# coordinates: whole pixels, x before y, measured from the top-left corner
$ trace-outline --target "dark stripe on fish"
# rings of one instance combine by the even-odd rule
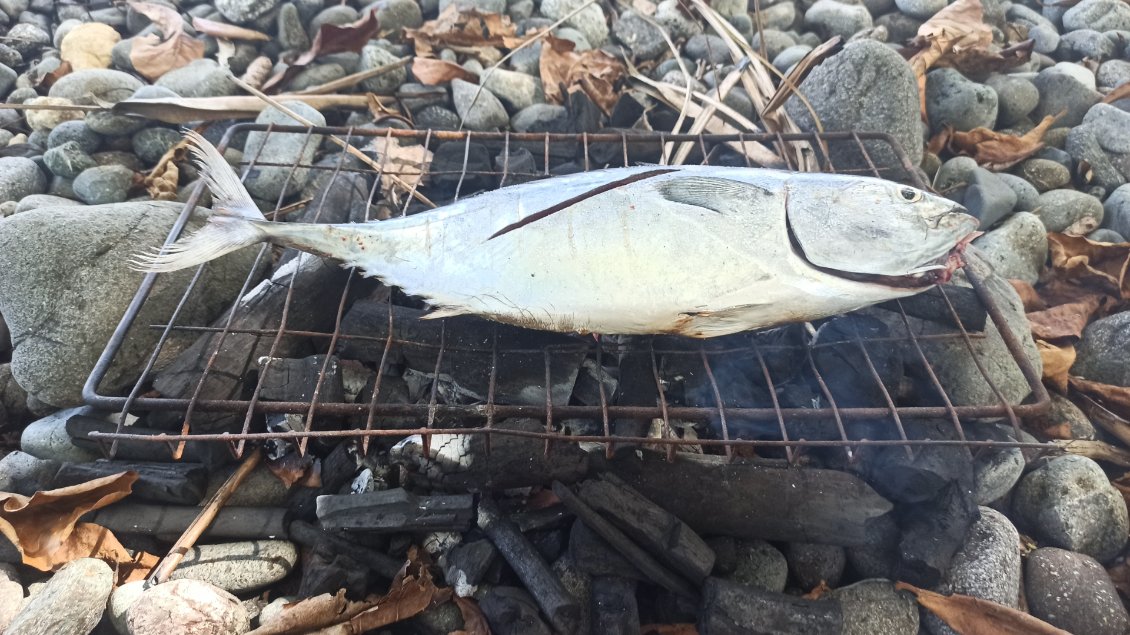
[[[497,231],[487,239],[488,241],[518,229],[563,210],[594,196],[637,182],[678,171],[674,169],[658,169],[639,173],[622,179],[605,184],[561,202],[543,210],[529,215],[520,220],[510,224]]]

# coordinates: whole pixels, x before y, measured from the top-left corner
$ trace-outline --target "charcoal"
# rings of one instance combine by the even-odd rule
[[[898,514],[902,536],[899,546],[899,563],[897,567],[897,579],[922,587],[933,587],[941,581],[943,575],[949,568],[954,555],[963,544],[969,528],[980,516],[970,490],[953,483],[934,500],[924,503],[900,506]]]
[[[577,600],[580,611],[577,633],[592,633],[592,577],[580,569],[568,554],[555,560],[551,566],[553,571],[557,575],[568,592]]]
[[[592,632],[613,635],[637,635],[641,632],[639,611],[636,599],[636,581],[619,577],[599,576],[592,579]]]
[[[516,523],[520,530],[524,532],[535,530],[567,527],[571,522],[573,517],[563,505],[557,504],[545,507],[517,512],[510,517]]]
[[[589,456],[574,443],[553,443],[546,454],[544,440],[497,433],[491,437],[489,454],[486,435],[433,435],[430,440],[429,454],[425,454],[423,438],[416,434],[398,443],[390,452],[393,462],[413,469],[411,477],[437,487],[455,491],[475,491],[547,485],[555,480],[573,482],[584,477],[588,470]],[[506,419],[495,424],[495,429],[531,432],[545,432],[545,425],[533,419]]]
[[[967,449],[955,446],[930,446],[916,449],[911,458],[903,447],[884,447],[867,460],[865,468],[869,483],[882,495],[892,501],[912,504],[925,502],[935,498],[952,483],[959,483],[968,488],[972,486],[973,472],[972,459]]]
[[[521,147],[516,149],[512,149],[507,153],[500,153],[494,160],[495,171],[500,173],[500,186],[510,186],[539,179],[539,173],[535,159],[529,148]]]
[[[208,483],[208,471],[201,464],[185,463],[138,463],[100,460],[86,463],[64,463],[54,479],[53,487],[58,488],[84,483],[91,480],[128,471],[137,472],[138,478],[132,485],[131,500],[184,505],[196,505],[202,500]]]
[[[526,591],[516,587],[495,586],[482,598],[479,605],[494,635],[553,635],[553,631],[541,618],[538,612],[538,606]],[[576,631],[562,631],[567,633]]]
[[[612,134],[622,135],[628,139],[627,148],[627,165],[658,164],[662,159],[663,144],[655,143],[634,143],[630,141],[634,138],[651,134],[646,131],[628,127],[606,128],[600,132]],[[612,143],[596,143],[590,144],[589,156],[593,164],[606,165],[617,167],[625,165],[624,148],[620,142]]]
[[[259,361],[261,389],[259,397],[264,401],[307,402],[311,401],[318,390],[318,403],[340,403],[344,401],[344,388],[342,380],[341,369],[336,356],[331,356],[327,366],[325,355],[315,355],[299,359],[273,358],[263,358]],[[323,379],[319,385],[319,376],[323,375],[323,368],[326,368]]]
[[[488,572],[498,559],[498,552],[489,541],[480,539],[459,544],[452,548],[445,556],[444,567],[445,580],[449,586],[477,586],[485,579]]]
[[[714,567],[712,571],[713,575],[721,577],[727,577],[732,574],[737,570],[738,562],[738,542],[735,538],[728,536],[714,536],[706,540],[707,544],[716,555]]]
[[[441,143],[435,147],[432,161],[429,171],[428,192],[434,192],[433,200],[452,197],[457,193],[462,198],[487,189],[491,189],[492,179],[490,152],[482,143],[449,141]]]
[[[832,588],[838,587],[846,564],[845,550],[842,546],[792,542],[788,546],[786,554],[790,573],[802,589],[807,590],[815,589],[822,581]]]
[[[471,528],[474,516],[474,504],[472,495],[443,495],[421,496],[410,493],[402,488],[347,495],[323,495],[318,497],[316,513],[322,527],[328,529],[359,530],[373,532],[462,531]]]
[[[875,306],[898,313],[900,305],[909,316],[957,328],[958,324],[954,319],[950,309],[951,303],[963,327],[969,332],[980,332],[984,330],[987,318],[987,312],[982,301],[972,288],[953,285],[946,285],[944,292],[935,287],[909,297],[882,303]],[[948,297],[950,304],[945,301]]]
[[[708,578],[704,586],[698,632],[704,635],[746,635],[750,633],[772,633],[778,635],[809,635],[815,633],[840,633],[843,626],[842,612],[839,603],[828,600],[810,600],[780,593],[773,593],[715,578]]]
[[[546,378],[545,357],[540,349],[554,347],[550,360],[550,397],[555,406],[568,404],[585,353],[573,337],[499,324],[471,316],[462,316],[437,320],[420,320],[425,311],[393,305],[393,327],[396,339],[413,344],[394,345],[392,353],[403,356],[408,367],[431,377],[435,373],[437,347],[443,339],[445,346],[440,372],[443,380],[452,384],[452,391],[475,401],[486,401],[491,374],[493,336],[497,333],[500,351],[497,361],[495,395],[495,403],[545,406],[546,400]],[[377,364],[384,356],[389,327],[388,302],[365,300],[356,303],[344,316],[341,327],[343,335],[365,336],[363,339],[343,339],[339,347],[339,356]],[[507,353],[506,349],[536,352]]]
[[[603,116],[600,109],[584,91],[572,91],[567,93],[567,99],[565,105],[569,113],[572,133],[593,133],[599,130]]]
[[[517,575],[555,629],[564,633],[575,632],[581,616],[580,604],[566,589],[560,580],[526,537],[520,532],[515,524],[504,515],[495,502],[488,497],[484,497],[479,503],[478,514],[478,526],[487,536]],[[507,630],[514,621],[500,621],[498,627],[488,614],[488,620],[494,632],[539,632],[532,630],[519,631]],[[502,611],[500,607],[492,612],[497,617],[511,611]],[[488,607],[482,606],[485,614]],[[492,594],[500,587],[494,587]],[[490,598],[489,593],[483,604]],[[531,628],[536,624],[530,622]]]
[[[118,534],[126,533],[152,535],[160,538],[179,537],[200,514],[201,509],[197,507],[166,505],[150,505],[127,502],[121,502],[114,505],[88,513],[82,520],[103,526]],[[202,534],[204,538],[229,541],[249,540],[287,537],[286,509],[274,507],[228,507],[224,506]]]
[[[903,375],[903,350],[901,344],[885,341],[871,342],[867,341],[890,337],[889,328],[876,318],[859,315],[849,315],[832,319],[820,326],[812,343],[812,358],[837,406],[843,408],[887,407],[898,394]]]
[[[591,576],[605,576],[624,577],[646,582],[647,577],[594,531],[578,519],[573,525],[569,538],[569,557],[576,565],[578,569]]]
[[[741,460],[730,462],[719,456],[681,454],[673,464],[656,455],[646,452],[640,458],[624,452],[608,463],[609,469],[636,490],[685,522],[701,535],[723,535],[770,540],[815,542],[848,546],[866,544],[871,531],[894,506],[858,477],[841,471],[798,467],[772,467]]]
[[[598,480],[585,480],[578,485],[577,494],[585,503],[610,520],[618,528],[662,562],[695,583],[701,583],[711,572],[715,559],[715,554],[699,535],[675,516],[641,495],[614,475],[605,474]]]
[[[356,540],[344,538],[303,521],[292,521],[289,527],[289,538],[301,545],[347,555],[354,561],[362,564],[381,576],[390,580],[395,577],[403,565],[402,561],[360,545]]]
[[[325,594],[335,594],[341,590],[345,590],[346,597],[356,599],[364,597],[367,590],[367,580],[366,569],[344,554],[323,553],[320,549],[315,549],[303,560],[301,581],[298,592],[299,597],[307,598]]]
[[[621,355],[619,362],[620,376],[616,392],[611,401],[615,406],[643,406],[654,407],[658,402],[659,397],[654,375],[650,353],[630,352]],[[612,420],[615,436],[639,437],[646,436],[648,422],[625,418]]]
[[[558,530],[540,531],[534,531],[526,532],[527,537],[541,556],[548,561],[552,562],[559,558],[567,549],[569,538],[569,532],[564,529],[556,529]]]
[[[358,470],[356,462],[351,455],[350,448],[354,445],[346,441],[337,444],[329,454],[321,460],[320,476],[321,486],[316,488],[308,487],[291,488],[286,504],[291,511],[291,518],[312,521],[316,519],[316,500],[319,495],[337,494],[356,474]]]
[[[629,92],[622,92],[619,97],[616,104],[613,109],[609,119],[608,125],[614,127],[633,128],[635,124],[645,112],[645,107],[636,97]]]
[[[303,213],[295,220],[302,223],[356,223],[375,219],[369,208],[372,180],[365,172],[354,172],[344,169],[337,171],[338,164],[344,162],[343,169],[359,162],[350,155],[337,154],[328,156],[318,163],[325,163],[332,170],[312,170],[305,191],[310,200]],[[354,165],[360,169],[364,166]]]

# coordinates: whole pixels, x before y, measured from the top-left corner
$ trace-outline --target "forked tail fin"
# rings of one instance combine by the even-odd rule
[[[131,268],[144,272],[169,272],[201,264],[242,248],[268,240],[268,223],[235,173],[215,147],[195,131],[186,132],[192,154],[213,199],[213,214],[202,228],[164,248],[156,248],[149,253],[137,254],[130,262]]]

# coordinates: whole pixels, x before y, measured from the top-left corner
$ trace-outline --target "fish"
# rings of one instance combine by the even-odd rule
[[[201,228],[168,246],[135,256],[130,265],[143,272],[168,272],[200,264],[263,241],[331,258],[427,302],[426,320],[467,314],[528,328],[568,333],[620,335],[669,334],[705,338],[825,318],[916,293],[947,281],[963,263],[963,250],[977,233],[978,220],[955,202],[916,188],[876,178],[737,167],[648,165],[605,169],[524,183],[468,197],[426,212],[365,223],[311,224],[267,221],[222,155],[199,134],[188,132],[188,145],[213,198],[212,214]]]

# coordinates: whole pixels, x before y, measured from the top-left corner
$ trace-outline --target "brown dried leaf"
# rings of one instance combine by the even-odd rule
[[[1049,307],[1048,306],[1033,286],[1027,282],[1016,279],[1007,279],[1010,284],[1018,294],[1021,300],[1026,313],[1031,312],[1041,311]]]
[[[827,592],[831,591],[831,587],[822,579],[818,585],[817,585],[807,593],[801,596],[806,599],[817,600],[824,596]]]
[[[981,127],[976,128],[968,132],[950,131],[947,148],[955,154],[972,156],[978,164],[990,170],[1000,171],[1008,168],[1040,151],[1044,146],[1041,139],[1051,126],[1063,113],[1054,116],[1049,115],[1030,131],[1020,136],[1006,134]]]
[[[1130,82],[1128,82],[1120,85],[1107,94],[1102,101],[1102,103],[1109,104],[1124,98],[1130,97]]]
[[[1124,560],[1121,560],[1107,569],[1107,572],[1115,586],[1124,598],[1130,598],[1130,563]],[[1130,492],[1130,484],[1127,480],[1130,473],[1112,482],[1122,493],[1125,499]]]
[[[451,594],[450,588],[440,589],[434,585],[424,552],[414,545],[408,552],[408,562],[393,581],[388,593],[376,601],[374,606],[350,619],[349,623],[355,633],[359,634],[383,627],[409,618],[421,612],[433,604],[447,601]]]
[[[1055,442],[1055,445],[1068,454],[1086,457],[1096,461],[1102,461],[1123,467],[1130,467],[1130,451],[1102,441],[1090,440],[1069,439]]]
[[[0,531],[20,550],[24,564],[42,571],[51,571],[77,558],[86,557],[99,558],[119,567],[119,581],[125,581],[143,576],[158,560],[156,556],[142,552],[132,556],[108,529],[91,523],[77,523],[78,519],[86,513],[116,502],[129,494],[139,474],[130,471],[59,489],[37,492],[31,497],[10,493],[0,493]]]
[[[352,602],[345,599],[345,590],[341,589],[334,595],[326,593],[284,605],[283,609],[273,618],[249,633],[249,635],[278,635],[296,633],[303,633],[330,626],[347,620],[353,615],[367,607],[367,601]]]
[[[547,100],[559,104],[565,103],[566,94],[581,90],[606,114],[610,114],[619,99],[619,93],[614,89],[627,70],[622,63],[600,49],[591,49],[579,53],[574,50],[575,44],[571,41],[547,35],[543,42],[539,66]]]
[[[254,41],[269,41],[271,37],[264,33],[250,29],[194,16],[192,20],[193,28],[200,33],[220,39]]]
[[[135,38],[130,53],[131,62],[137,72],[151,81],[155,80],[168,71],[180,68],[197,59],[203,58],[205,45],[203,41],[194,38],[183,31],[184,23],[178,10],[168,6],[132,0],[128,3],[136,11],[150,18],[163,34],[164,40],[152,34]]]
[[[447,47],[494,47],[513,48],[524,40],[516,35],[516,28],[507,15],[480,12],[474,9],[460,9],[457,3],[452,3],[434,20],[426,22],[418,29],[405,29],[405,36],[414,41],[416,55],[422,57],[433,57],[437,49]]]
[[[1089,322],[1091,317],[1105,303],[1105,297],[1096,293],[1080,301],[1062,304],[1040,311],[1032,312],[1027,314],[1033,336],[1039,339],[1050,341],[1070,338],[1077,339],[1081,337],[1083,330]]]
[[[919,50],[910,58],[909,62],[918,80],[922,113],[925,117],[925,78],[927,71],[948,56],[968,49],[988,47],[992,41],[992,32],[990,27],[983,22],[983,10],[980,0],[958,0],[941,10],[923,24],[910,44]]]
[[[948,596],[919,588],[904,582],[897,582],[896,588],[914,593],[919,604],[930,610],[957,632],[963,635],[1072,635],[1066,631],[1057,628],[1026,613],[994,602],[958,594]]]
[[[273,67],[273,63],[269,57],[265,56],[259,56],[249,64],[241,78],[241,80],[255,88],[260,88],[267,80]]]
[[[695,624],[687,623],[679,623],[675,624],[649,624],[641,626],[641,635],[698,635],[699,633]]]
[[[297,484],[302,487],[319,487],[321,483],[321,463],[309,454],[300,455],[294,452],[290,452],[277,459],[268,461],[267,466],[274,476],[280,480],[284,485],[288,489]]]
[[[463,628],[457,631],[453,631],[448,635],[491,635],[491,631],[485,617],[476,601],[472,599],[456,596],[452,599],[461,612],[464,624]]]
[[[1042,340],[1035,340],[1036,345],[1042,361],[1043,373],[1042,378],[1044,383],[1063,394],[1067,392],[1069,372],[1076,358],[1076,351],[1074,346],[1056,346]]]
[[[60,59],[69,63],[71,68],[77,70],[109,68],[111,63],[111,50],[120,41],[121,37],[117,30],[108,25],[94,22],[77,25],[64,37],[60,44]]]
[[[61,78],[71,73],[73,69],[70,63],[64,60],[59,66],[40,77],[35,85],[43,89],[48,89],[57,81]]]
[[[1075,376],[1071,376],[1069,382],[1072,389],[1087,395],[1094,399],[1107,409],[1123,418],[1130,419],[1130,388],[1094,382]]]
[[[1114,244],[1094,242],[1082,237],[1053,233],[1048,233],[1050,266],[1049,281],[1041,291],[1041,295],[1053,305],[1078,299],[1082,294],[1105,293],[1113,300],[1112,305],[1119,305],[1130,298],[1130,278],[1127,274],[1130,266],[1130,243]],[[1052,282],[1061,283],[1055,286]]]
[[[991,48],[977,48],[963,49],[941,59],[934,65],[938,67],[954,67],[965,75],[971,78],[980,80],[995,72],[1002,72],[1025,63],[1029,61],[1035,44],[1034,40],[1029,39],[997,51]]]
[[[170,161],[158,166],[159,172],[156,167],[150,174],[145,177],[143,183],[150,197],[156,200],[177,201],[177,191],[179,180],[179,169],[174,161]]]
[[[406,192],[420,184],[425,177],[432,160],[432,152],[421,145],[402,146],[397,139],[386,137],[375,137],[370,145],[377,153],[377,162],[381,167],[381,186],[386,195],[396,189]]]
[[[411,71],[413,76],[421,83],[427,85],[434,85],[445,84],[456,78],[473,83],[478,83],[478,76],[459,65],[448,61],[430,58],[417,57],[412,60]]]
[[[360,51],[380,30],[375,8],[367,13],[358,20],[347,25],[324,24],[320,26],[310,49],[301,55],[282,72],[277,74],[265,83],[262,88],[265,93],[287,82],[318,57],[335,53]]]

